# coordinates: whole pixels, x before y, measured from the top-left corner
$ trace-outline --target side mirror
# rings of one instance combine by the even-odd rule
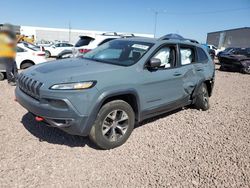
[[[155,69],[159,68],[161,64],[161,60],[157,58],[151,58],[148,63],[148,68]]]

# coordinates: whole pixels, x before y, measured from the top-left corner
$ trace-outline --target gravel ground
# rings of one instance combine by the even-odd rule
[[[205,112],[192,109],[184,109],[159,117],[144,122],[134,130],[127,143],[116,149],[105,151],[96,149],[86,138],[68,135],[57,129],[47,127],[42,123],[35,122],[30,114],[13,100],[14,96],[14,88],[9,87],[5,82],[0,82],[0,187],[119,187],[240,187],[250,187],[250,97],[249,93],[250,87],[250,75],[217,71],[215,89],[210,101],[211,105],[210,110]]]

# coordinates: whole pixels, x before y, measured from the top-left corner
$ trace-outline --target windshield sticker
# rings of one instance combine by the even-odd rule
[[[146,50],[150,47],[146,45],[137,44],[133,44],[132,47],[135,48]]]

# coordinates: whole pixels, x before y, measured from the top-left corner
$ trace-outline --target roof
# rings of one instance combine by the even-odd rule
[[[191,42],[187,40],[172,39],[164,40],[159,39],[161,40],[158,39],[160,38],[155,38],[139,37],[131,37],[129,38],[119,38],[122,40],[130,40],[140,42],[146,42],[155,44],[158,43],[180,43],[190,45],[200,46],[200,44],[195,42]]]
[[[242,28],[237,28],[224,30],[218,31],[210,32],[207,34],[217,33],[229,31],[240,30],[246,29],[250,29],[250,27],[240,27]]]

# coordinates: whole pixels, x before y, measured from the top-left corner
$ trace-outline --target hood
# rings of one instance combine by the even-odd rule
[[[69,58],[71,59],[67,59],[52,61],[33,66],[25,71],[24,72],[25,75],[31,76],[35,79],[46,82],[49,80],[62,83],[65,82],[69,82],[80,81],[84,79],[92,79],[97,75],[99,75],[103,73],[120,69],[124,68],[124,67],[105,63],[88,60],[81,58]]]

